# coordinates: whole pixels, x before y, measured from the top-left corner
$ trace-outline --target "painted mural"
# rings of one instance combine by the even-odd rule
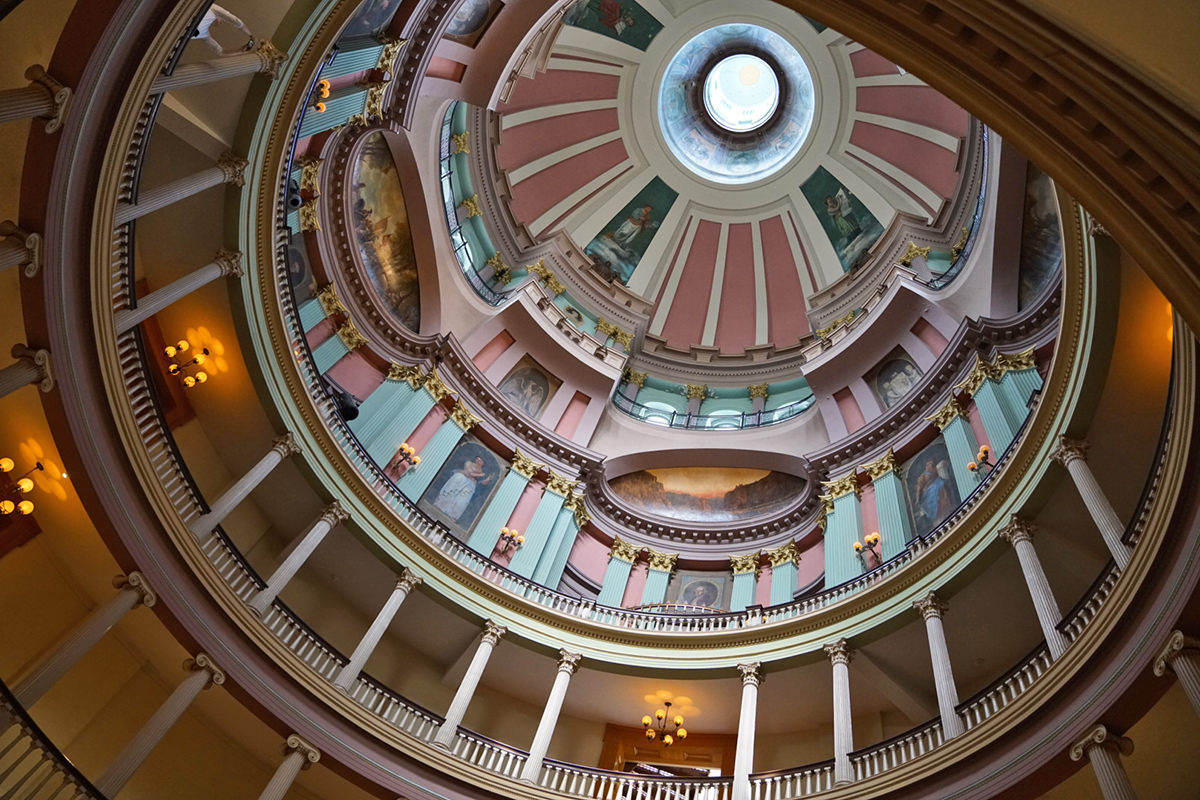
[[[528,355],[524,355],[497,386],[500,394],[514,406],[532,418],[537,419],[548,403],[551,397],[561,385],[562,381],[553,375]]]
[[[961,501],[951,470],[951,463],[944,440],[938,438],[903,465],[902,472],[915,534],[921,537],[931,532],[951,513],[957,508]]]
[[[901,348],[897,348],[882,361],[868,381],[884,408],[890,408],[897,403],[920,382],[923,373]]]
[[[609,485],[616,496],[635,510],[681,521],[700,522],[725,522],[778,513],[791,504],[803,489],[804,481],[798,477],[779,472],[757,469],[710,467],[674,467],[639,471],[619,476],[609,481]]]
[[[849,271],[864,261],[870,248],[883,233],[882,225],[853,194],[823,167],[818,166],[812,175],[802,184],[801,189],[817,217],[835,250],[844,271]]]
[[[729,610],[732,582],[729,575],[709,572],[679,570],[672,575],[666,594],[666,602],[697,606],[719,610]]]
[[[451,530],[465,538],[470,532],[500,480],[505,463],[469,433],[460,441],[418,502],[418,507],[449,526]]]
[[[347,25],[342,34],[342,38],[375,34],[388,27],[399,7],[401,0],[365,0]]]
[[[499,11],[501,4],[499,0],[461,0],[443,34],[443,38],[473,47],[482,36],[488,25]]]
[[[1062,238],[1057,201],[1053,181],[1041,169],[1029,163],[1027,167],[1019,264],[1018,308],[1023,310],[1036,299],[1046,287],[1057,279],[1062,263]]]
[[[627,284],[637,266],[660,227],[662,221],[679,195],[659,177],[655,177],[623,208],[585,248],[585,252],[593,261],[594,268],[603,275]]]
[[[640,5],[632,0],[574,0],[566,8],[563,15],[563,22],[568,25],[592,31],[640,49],[645,50],[664,25]]]
[[[420,290],[415,257],[402,188],[397,169],[384,134],[376,132],[370,135],[360,149],[352,171],[353,233],[365,268],[377,292],[397,320],[414,332],[420,330]]]

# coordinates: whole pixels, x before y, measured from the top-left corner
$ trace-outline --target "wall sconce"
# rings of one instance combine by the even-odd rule
[[[982,480],[991,470],[993,466],[989,461],[991,453],[990,448],[986,445],[982,445],[979,450],[976,457],[977,460],[968,462],[967,466],[968,470],[976,474],[978,479]]]
[[[416,453],[415,449],[406,442],[400,445],[397,453],[395,459],[397,466],[402,463],[415,467],[420,463],[421,459]]]
[[[687,738],[688,733],[684,726],[684,717],[678,714],[673,717],[669,717],[671,705],[671,701],[664,701],[665,708],[660,708],[655,711],[653,718],[649,715],[643,716],[642,722],[647,740],[652,742],[660,738],[665,747],[670,747],[676,739],[681,741]]]
[[[867,551],[875,556],[877,566],[881,561],[881,554],[879,549],[880,535],[878,532],[873,532],[864,537],[863,542],[856,541],[853,545],[856,554],[866,569],[865,555],[863,555],[864,543]]]
[[[316,93],[321,100],[315,101],[314,108],[318,114],[326,112],[326,104],[320,101],[330,97],[331,91],[330,86],[330,81],[326,79],[321,79],[316,85]]]
[[[507,555],[522,545],[526,538],[516,529],[510,529],[507,527],[502,527],[500,534],[500,540],[503,544],[501,554]]]
[[[37,462],[34,467],[14,480],[11,485],[0,487],[0,515],[9,515],[16,513],[23,515],[30,515],[34,509],[34,504],[31,500],[21,497],[34,489],[34,480],[30,476],[34,473],[46,469],[41,462]],[[0,461],[0,473],[10,473],[15,467],[15,463],[11,458],[3,457]]]

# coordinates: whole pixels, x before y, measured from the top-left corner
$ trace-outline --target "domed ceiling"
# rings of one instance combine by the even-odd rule
[[[790,346],[817,327],[808,318],[813,296],[865,262],[886,230],[900,220],[928,226],[942,221],[963,185],[961,154],[972,123],[965,110],[883,58],[836,32],[771,2],[637,4],[631,0],[578,0],[565,6],[562,26],[543,70],[517,81],[497,110],[495,154],[510,215],[537,242],[565,233],[587,256],[595,273],[643,298],[650,307],[646,333],[682,350],[698,345],[734,355],[764,345]]]

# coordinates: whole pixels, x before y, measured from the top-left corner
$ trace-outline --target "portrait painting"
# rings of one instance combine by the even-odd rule
[[[376,132],[369,135],[359,149],[353,166],[350,192],[352,235],[363,265],[376,291],[396,319],[413,332],[420,332],[420,290],[416,261],[400,178],[386,138],[382,133]]]
[[[455,10],[443,34],[443,38],[472,47],[477,43],[502,6],[500,0],[462,0]]]
[[[563,13],[563,24],[591,31],[630,45],[644,51],[664,25],[634,0],[573,0]]]
[[[616,497],[640,514],[648,513],[682,522],[729,522],[779,513],[791,505],[803,490],[804,480],[786,473],[757,469],[714,467],[675,467],[635,471],[609,480],[609,486]]]
[[[500,394],[515,407],[533,419],[537,419],[548,403],[551,397],[561,385],[561,381],[529,356],[525,355],[513,367],[497,386]]]
[[[838,256],[844,271],[849,271],[865,261],[869,250],[883,233],[883,226],[868,210],[863,203],[823,167],[818,166],[812,175],[801,185],[801,189]]]
[[[1030,163],[1027,167],[1018,273],[1018,309],[1024,309],[1034,302],[1047,286],[1056,281],[1062,265],[1062,237],[1057,199],[1053,182],[1042,170]]]
[[[585,252],[593,261],[597,269],[608,272],[623,284],[627,284],[650,243],[658,231],[662,221],[679,195],[660,178],[655,177],[619,212],[585,248]]]
[[[731,576],[721,573],[680,570],[673,574],[668,585],[666,602],[717,610],[728,610],[732,585]]]
[[[924,536],[932,531],[959,506],[961,499],[951,469],[951,464],[945,442],[939,437],[903,465],[902,471],[914,533],[918,536]]]
[[[868,381],[884,408],[891,408],[920,383],[923,373],[901,348],[896,348],[873,371]]]
[[[376,34],[384,30],[389,26],[399,7],[401,0],[365,0],[351,19],[342,33],[341,38],[372,35]]]
[[[418,507],[445,524],[453,531],[465,537],[471,530],[501,479],[505,463],[470,434],[464,436],[418,501]]]

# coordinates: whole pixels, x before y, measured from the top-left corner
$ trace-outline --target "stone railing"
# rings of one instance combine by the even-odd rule
[[[44,800],[105,800],[103,796],[47,738],[4,684],[0,682],[0,797]]]

